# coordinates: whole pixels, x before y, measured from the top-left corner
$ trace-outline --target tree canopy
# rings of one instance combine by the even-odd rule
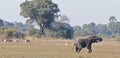
[[[53,3],[52,0],[34,0],[28,1],[26,0],[25,2],[21,3],[20,8],[21,6],[21,11],[20,15],[24,17],[25,18],[27,18],[27,22],[33,23],[37,23],[39,25],[41,34],[43,34],[44,33],[44,29],[47,28],[52,27],[50,25],[53,21],[54,23],[54,17],[55,17],[59,14],[56,14],[60,11],[57,4]]]

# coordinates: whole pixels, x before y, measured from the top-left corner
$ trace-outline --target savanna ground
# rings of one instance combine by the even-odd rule
[[[73,40],[64,40],[58,39],[60,40],[56,39],[48,39],[50,40],[44,39],[37,39],[35,40],[30,43],[25,43],[22,41],[23,42],[13,43],[7,43],[0,41],[0,58],[120,58],[120,42],[119,42],[112,40],[105,40],[102,42],[94,44],[93,45],[92,47],[93,51],[91,54],[89,54],[86,48],[81,50],[81,52],[79,54],[75,53],[73,49],[72,50],[73,44]]]

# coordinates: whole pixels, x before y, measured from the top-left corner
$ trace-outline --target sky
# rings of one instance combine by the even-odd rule
[[[107,24],[109,20],[110,15],[111,16],[115,16],[119,22],[120,20],[120,0],[51,0],[55,3],[58,4],[58,8],[59,7],[61,11],[60,13],[61,15],[65,15],[68,16],[69,20],[70,18],[70,24],[73,26],[77,25],[82,26],[84,24],[89,24],[91,22],[95,22],[97,24]],[[6,21],[15,22],[13,21],[25,22],[25,18],[23,18],[23,17],[19,15],[20,11],[20,9],[19,5],[24,1],[26,0],[1,0],[0,3],[0,18]]]

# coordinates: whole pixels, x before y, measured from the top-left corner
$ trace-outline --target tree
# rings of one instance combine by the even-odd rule
[[[60,11],[57,4],[54,3],[50,0],[34,0],[28,1],[26,0],[25,2],[21,3],[20,8],[21,6],[21,11],[20,15],[21,15],[25,18],[27,18],[27,22],[33,23],[37,23],[38,24],[40,28],[40,32],[42,32],[39,34],[44,34],[44,29],[46,28],[50,28],[51,26],[50,25],[53,21],[54,23],[54,17],[55,17],[59,14],[56,14]]]
[[[5,38],[3,39],[8,38],[8,39],[11,38],[20,38],[18,39],[26,37],[25,36],[25,34],[18,29],[19,28],[13,27],[2,27],[4,28],[0,28],[0,35],[3,37]]]
[[[115,16],[110,16],[109,21],[110,22],[116,22],[116,20],[117,20]]]
[[[67,39],[71,39],[73,37],[73,33],[74,31],[72,27],[71,28],[70,24],[58,22],[54,22],[54,24],[53,22],[51,26],[52,26],[51,32],[52,31],[51,33],[53,33],[55,37],[62,37]]]
[[[59,22],[64,23],[69,23],[70,19],[65,15],[60,15],[59,18],[60,18]]]
[[[108,27],[110,31],[111,31],[113,36],[116,36],[114,35],[118,32],[116,31],[119,30],[119,26],[120,24],[114,16],[111,16],[109,19]]]
[[[39,37],[38,29],[33,28],[29,28],[28,31],[28,35],[32,36]]]
[[[3,21],[5,22],[3,23],[5,27],[13,27],[15,25],[12,23],[7,21]]]
[[[74,33],[73,37],[75,38],[76,37],[80,37],[84,36],[91,35],[90,33],[85,30],[76,29],[75,31],[74,29]]]
[[[0,17],[0,27],[4,26],[3,21]]]
[[[75,30],[81,30],[81,26],[77,26],[77,25],[72,28]]]
[[[89,23],[91,24],[85,24],[83,25],[83,29],[92,34],[96,34],[96,32],[95,27],[96,29],[96,24],[93,22]]]
[[[14,27],[16,27],[22,31],[25,32],[30,28],[35,27],[31,24],[24,24],[21,22],[14,22]]]
[[[111,35],[111,34],[108,30],[108,28],[106,24],[100,24],[96,25],[96,32],[97,34],[106,35]]]

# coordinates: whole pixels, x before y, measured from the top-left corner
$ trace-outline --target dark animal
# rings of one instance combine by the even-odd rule
[[[92,48],[92,43],[95,43],[103,41],[104,40],[100,37],[96,36],[89,36],[85,37],[82,37],[78,39],[75,40],[73,48],[75,47],[76,54],[77,52],[78,54],[81,50],[81,49],[86,47],[87,48],[89,53],[93,52],[92,51],[91,46]]]
[[[13,42],[13,40],[11,39],[4,39],[4,42]]]
[[[26,41],[25,39],[25,43],[30,42],[31,42],[31,41],[27,39]]]

